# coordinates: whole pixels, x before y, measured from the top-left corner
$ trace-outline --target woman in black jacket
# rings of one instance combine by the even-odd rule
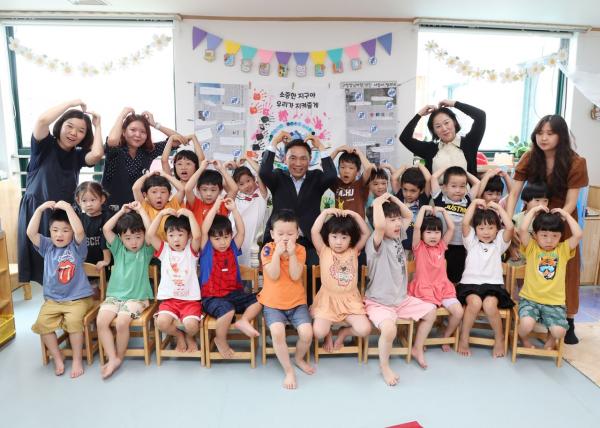
[[[438,106],[428,105],[422,108],[406,126],[400,136],[401,143],[415,155],[423,158],[429,171],[434,172],[439,169],[451,166],[460,166],[475,176],[477,171],[476,158],[478,149],[485,133],[486,121],[486,115],[484,111],[470,105],[450,100],[441,100]],[[433,136],[433,142],[421,141],[413,138],[414,131],[420,119],[430,114],[427,125],[429,130]],[[469,133],[464,136],[457,135],[461,128],[454,112],[448,107],[454,107],[471,117],[474,121]]]

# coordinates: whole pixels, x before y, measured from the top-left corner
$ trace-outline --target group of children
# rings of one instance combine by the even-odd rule
[[[432,328],[438,307],[444,307],[451,313],[442,335],[449,338],[462,323],[458,353],[470,356],[468,338],[475,319],[483,308],[494,332],[493,357],[503,357],[504,334],[498,310],[515,304],[503,286],[502,259],[528,264],[519,307],[519,334],[525,346],[532,346],[526,338],[538,320],[551,332],[546,347],[552,347],[566,332],[564,269],[583,234],[576,221],[561,208],[547,212],[548,195],[544,184],[530,183],[523,192],[524,210],[511,219],[503,207],[503,185],[510,186],[510,177],[500,170],[489,170],[480,181],[460,167],[450,167],[430,174],[422,165],[395,170],[389,165],[373,166],[359,150],[342,146],[331,155],[339,158],[339,177],[332,189],[337,206],[323,210],[312,226],[311,240],[319,256],[321,285],[309,309],[302,277],[307,251],[299,243],[298,221],[293,210],[279,210],[271,219],[272,242],[265,244],[260,253],[264,288],[256,295],[243,288],[239,265],[250,265],[251,247],[257,244],[266,220],[268,191],[250,168],[257,172],[258,166],[251,158],[225,164],[205,159],[197,143],[196,152],[181,150],[175,155],[173,172],[163,157],[163,171],[147,173],[133,184],[134,200],[112,215],[103,206],[107,196],[98,183],[84,182],[76,190],[77,211],[64,201],[46,202],[37,209],[26,233],[45,260],[44,302],[33,330],[40,335],[54,359],[56,375],[64,373],[64,364],[54,331],[60,328],[68,333],[74,353],[71,377],[83,374],[81,361],[83,317],[92,304],[94,292],[83,270],[83,261],[93,262],[100,270],[111,265],[109,283],[97,317],[98,335],[109,361],[101,368],[105,379],[120,367],[127,347],[131,320],[138,318],[154,297],[161,302],[154,319],[160,330],[177,338],[176,349],[182,352],[197,350],[196,338],[202,317],[207,314],[217,319],[215,345],[224,358],[231,358],[234,352],[226,340],[231,324],[251,338],[259,335],[253,321],[262,311],[279,361],[285,372],[284,387],[294,389],[298,383],[286,343],[285,326],[290,323],[297,331],[298,338],[293,363],[305,373],[314,374],[315,368],[304,360],[313,339],[324,340],[324,349],[330,353],[340,349],[348,336],[368,337],[374,325],[379,331],[380,368],[386,384],[395,385],[399,379],[388,363],[398,318],[419,321],[412,354],[422,368],[427,368],[423,345]],[[161,273],[158,294],[154,296],[148,277],[148,264],[159,263]],[[368,280],[364,298],[358,288],[363,249],[368,267]],[[49,239],[38,233],[42,211],[52,209]],[[565,221],[572,232],[572,238],[560,243]],[[341,322],[347,325],[332,337],[332,324]],[[416,269],[411,281],[406,267],[414,260]],[[116,339],[109,325],[116,319]]]

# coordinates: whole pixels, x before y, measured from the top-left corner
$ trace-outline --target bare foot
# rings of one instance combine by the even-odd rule
[[[185,340],[187,348],[187,352],[189,353],[198,351],[198,346],[195,337],[192,337],[186,334],[185,336]]]
[[[297,383],[295,373],[293,367],[288,373],[287,371],[284,379],[283,386],[286,389],[296,389],[297,387]]]
[[[459,342],[457,350],[458,353],[463,356],[470,357],[471,353],[468,341],[463,341],[462,338]]]
[[[394,386],[398,383],[399,377],[390,367],[389,364],[385,364],[387,365],[381,365],[380,368],[383,377],[386,384],[390,386]]]
[[[107,364],[106,364],[101,367],[101,374],[103,379],[107,379],[109,377],[119,368],[122,362],[122,360],[118,358],[113,359],[115,360],[109,360]]]
[[[54,367],[54,371],[56,376],[60,376],[64,374],[65,369],[64,364],[64,360],[62,356],[58,359],[53,357]]]
[[[526,348],[529,348],[534,349],[535,347],[529,340],[528,338],[521,338],[522,346]]]
[[[79,377],[84,374],[84,372],[83,365],[81,360],[77,361],[78,360],[73,360],[70,376],[73,379]]]
[[[552,336],[548,335],[548,339],[546,341],[544,345],[544,349],[548,350],[552,350],[555,349],[556,345],[556,341]]]
[[[229,346],[226,340],[222,341],[220,339],[216,338],[215,337],[214,342],[218,351],[224,359],[229,359],[233,357],[234,353],[233,349]]]
[[[176,345],[175,350],[178,352],[186,352],[187,348],[186,338],[184,333],[178,330],[177,329],[176,340]]]
[[[303,359],[301,359],[295,358],[294,361],[296,366],[300,369],[305,373],[309,375],[315,374],[316,370],[313,366],[308,363]]]
[[[499,338],[495,340],[492,353],[493,354],[493,358],[497,358],[504,357],[505,354],[504,349],[504,338]]]
[[[422,349],[418,349],[417,347],[413,347],[411,351],[411,353],[412,357],[416,359],[418,363],[423,369],[427,369],[427,364],[425,360],[424,353]]]
[[[242,318],[242,319],[239,320],[235,322],[234,326],[243,333],[250,338],[257,337],[260,335],[258,331],[246,320]]]
[[[323,347],[324,350],[329,353],[333,352],[334,348],[333,337],[331,332],[329,332],[325,338],[324,340]]]
[[[350,334],[350,330],[345,328],[344,328],[339,331],[333,346],[334,350],[334,351],[338,351],[342,348],[344,347],[344,341]]]
[[[442,351],[445,352],[450,352],[452,350],[451,346],[447,344],[443,344],[442,347]]]

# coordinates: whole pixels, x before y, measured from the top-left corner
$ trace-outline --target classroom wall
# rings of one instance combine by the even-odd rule
[[[399,83],[407,82],[398,88],[398,136],[406,123],[413,117],[415,110],[415,82],[417,47],[417,27],[410,24],[392,23],[326,22],[243,22],[184,20],[177,23],[174,32],[175,78],[177,129],[185,133],[193,132],[193,86],[190,82],[247,83],[251,82],[262,83],[267,82],[307,84],[339,86],[341,81],[366,80],[395,80]],[[335,48],[361,42],[388,32],[393,32],[392,56],[388,56],[379,45],[377,51],[378,64],[372,67],[366,63],[366,54],[362,56],[363,68],[359,71],[350,71],[348,62],[344,60],[344,73],[333,75],[328,64],[325,77],[319,78],[314,76],[309,67],[309,75],[298,79],[292,66],[288,79],[276,77],[276,58],[271,61],[271,76],[260,76],[256,70],[258,62],[255,57],[253,70],[247,74],[239,69],[240,53],[234,67],[223,66],[224,47],[217,49],[217,59],[213,62],[206,62],[203,57],[206,41],[192,52],[192,31],[193,25],[222,37],[265,49],[295,51],[305,51]],[[331,125],[334,146],[344,144],[345,126],[343,95],[335,103]],[[412,162],[412,154],[397,142],[395,162]]]
[[[600,169],[596,163],[600,157],[600,121],[591,120],[590,111],[594,105],[576,89],[570,85],[569,88],[571,100],[567,116],[567,120],[576,139],[578,153],[586,158],[590,184],[600,185]],[[600,31],[595,31],[578,35],[576,42],[576,56],[575,69],[582,71],[600,73]]]

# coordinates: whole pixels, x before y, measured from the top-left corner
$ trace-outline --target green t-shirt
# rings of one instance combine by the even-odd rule
[[[107,245],[112,254],[114,261],[106,295],[121,300],[142,300],[151,299],[154,297],[148,274],[148,268],[154,252],[153,246],[145,245],[136,252],[132,252],[126,249],[120,238],[116,236],[112,243]]]

